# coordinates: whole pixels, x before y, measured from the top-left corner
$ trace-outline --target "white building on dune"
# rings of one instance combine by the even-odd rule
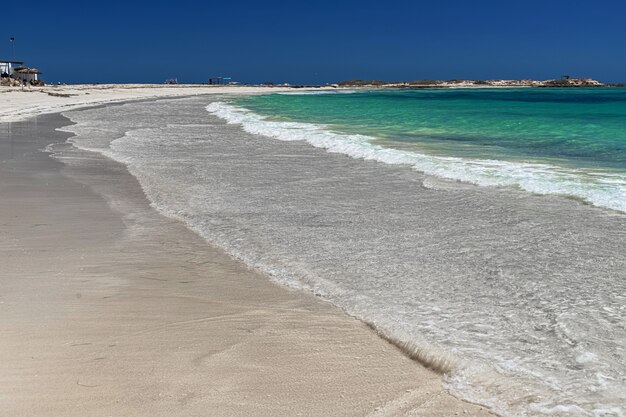
[[[16,67],[13,71],[13,77],[20,79],[24,82],[28,83],[28,82],[32,83],[38,81],[38,77],[42,72],[35,68],[20,67]]]
[[[16,80],[20,80],[23,84],[29,83],[35,85],[40,84],[39,77],[42,72],[36,68],[32,68],[24,66],[22,61],[6,60],[0,60],[0,76],[2,79],[11,78]]]
[[[0,60],[0,76],[5,77],[11,76],[16,68],[20,67],[25,63],[20,61],[6,60]]]

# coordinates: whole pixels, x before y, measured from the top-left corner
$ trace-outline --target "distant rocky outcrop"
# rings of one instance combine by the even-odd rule
[[[605,86],[605,84],[590,78],[566,78],[568,79],[550,80],[463,80],[459,79],[447,80],[429,80],[399,81],[391,82],[379,80],[350,80],[337,83],[342,87],[385,87],[408,88],[437,88],[470,87],[596,87]]]
[[[44,86],[45,82],[41,79],[28,81],[26,85],[21,79],[12,77],[0,77],[0,86],[15,87],[19,87],[23,85],[40,86]]]
[[[588,87],[603,86],[604,84],[596,80],[589,78],[572,78],[568,79],[554,80],[545,81],[543,86],[554,87]]]
[[[0,79],[0,86],[17,87],[21,86],[22,85],[22,81],[21,80],[9,77],[3,77],[1,78]]]

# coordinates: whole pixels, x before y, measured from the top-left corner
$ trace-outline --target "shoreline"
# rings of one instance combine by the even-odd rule
[[[22,121],[37,115],[56,113],[97,105],[120,103],[138,100],[184,97],[200,95],[238,94],[260,94],[277,92],[300,91],[313,91],[336,90],[330,87],[310,88],[286,87],[241,86],[182,85],[156,85],[148,84],[144,85],[130,84],[106,84],[102,85],[69,85],[34,87],[23,89],[15,87],[0,87],[0,123]]]
[[[277,282],[309,290],[399,340],[413,341],[438,357],[445,352],[420,336],[452,338],[451,344],[480,353],[526,358],[527,337],[553,333],[542,325],[564,309],[573,315],[556,321],[556,326],[584,327],[578,334],[605,335],[605,325],[590,329],[563,301],[568,299],[561,289],[575,282],[585,289],[593,281],[589,296],[605,306],[613,305],[612,276],[622,277],[623,257],[612,255],[610,263],[599,262],[624,247],[620,216],[558,197],[534,195],[518,190],[468,186],[441,181],[402,167],[360,160],[309,146],[305,141],[274,141],[207,114],[208,103],[221,98],[203,97],[172,101],[177,105],[142,103],[66,114],[76,122],[77,146],[94,149],[127,164],[158,211],[179,220],[238,259],[265,272]],[[461,353],[468,358],[459,371],[446,378],[446,387],[463,399],[481,402],[506,415],[507,404],[525,414],[529,405],[538,415],[557,407],[569,407],[570,403],[539,382],[519,374],[510,377],[490,370],[491,360]],[[600,363],[612,361],[584,337],[564,360],[552,350],[564,342],[558,334],[544,344],[546,350],[532,361],[540,374],[552,357],[564,365],[552,373],[572,382],[571,363],[586,352],[596,354]],[[473,338],[475,326],[493,327],[491,349],[483,350],[485,338]],[[603,323],[604,316],[589,312],[595,323]],[[501,326],[514,317],[513,326]],[[567,284],[551,286],[566,278]],[[500,387],[509,387],[503,396]],[[481,319],[494,316],[501,320]],[[481,302],[489,298],[497,302]]]
[[[137,181],[121,163],[66,145],[63,164],[38,151],[50,140],[59,142],[71,135],[53,130],[63,120],[60,115],[49,115],[10,125],[0,124],[10,143],[10,159],[1,153],[2,228],[9,238],[2,287],[11,289],[2,299],[2,327],[7,337],[2,349],[4,386],[9,388],[0,401],[0,408],[12,415],[36,415],[53,410],[62,415],[84,415],[88,406],[92,416],[131,412],[135,415],[187,415],[194,410],[220,410],[210,415],[297,415],[296,407],[305,415],[369,415],[373,416],[418,415],[492,415],[486,410],[454,398],[441,387],[441,377],[410,360],[360,322],[313,296],[281,287],[217,250],[177,221],[167,219],[150,207]],[[209,337],[216,334],[228,342],[226,347]],[[35,139],[31,144],[14,144],[19,140]],[[42,399],[28,406],[32,397]]]
[[[531,85],[487,85],[459,84],[441,85],[437,84],[421,85],[410,85],[389,83],[384,85],[368,84],[347,84],[343,85],[311,87],[289,86],[226,86],[204,85],[116,84],[88,85],[55,85],[24,88],[0,86],[0,123],[22,121],[40,114],[48,114],[78,109],[90,106],[129,102],[137,100],[148,100],[164,98],[180,98],[201,95],[214,95],[227,94],[244,95],[286,92],[361,90],[400,90],[423,89],[496,89],[519,88],[556,88]],[[598,86],[571,86],[568,88],[619,88],[623,86],[608,85]]]

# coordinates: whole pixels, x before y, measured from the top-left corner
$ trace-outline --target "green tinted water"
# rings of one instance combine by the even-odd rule
[[[453,89],[382,91],[359,92],[352,94],[277,94],[247,97],[237,100],[237,104],[263,115],[269,115],[274,119],[322,124],[337,132],[366,134],[391,147],[414,148],[440,155],[490,159],[547,161],[601,168],[626,170],[626,89],[591,88],[587,89],[553,89],[526,88],[522,89]]]

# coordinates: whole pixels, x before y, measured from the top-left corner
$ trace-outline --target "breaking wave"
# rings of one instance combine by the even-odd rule
[[[213,102],[206,107],[207,111],[233,124],[240,124],[246,132],[266,136],[285,141],[304,141],[316,147],[323,148],[330,152],[344,154],[357,159],[372,160],[388,164],[401,164],[410,165],[413,169],[438,177],[484,186],[509,186],[518,187],[526,191],[543,195],[561,195],[575,198],[596,206],[615,210],[626,213],[626,176],[617,173],[591,172],[583,169],[565,168],[543,163],[531,163],[481,159],[469,159],[457,157],[436,156],[389,148],[371,143],[376,139],[366,135],[336,133],[321,125],[297,122],[274,121],[246,109],[223,102]]]

